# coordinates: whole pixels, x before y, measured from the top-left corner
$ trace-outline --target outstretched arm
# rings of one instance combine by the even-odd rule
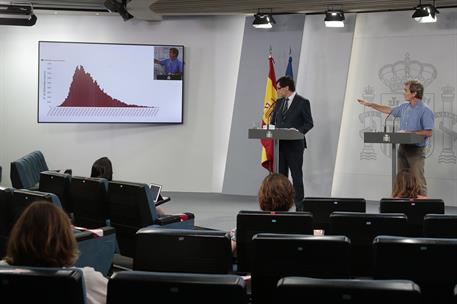
[[[370,107],[374,109],[383,113],[388,114],[392,112],[392,108],[388,106],[382,105],[362,99],[357,99],[357,101],[361,104],[365,106]]]

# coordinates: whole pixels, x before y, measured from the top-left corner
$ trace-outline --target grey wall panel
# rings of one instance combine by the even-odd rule
[[[289,55],[289,49],[292,50],[294,69],[296,75],[300,51],[305,15],[279,15],[274,17],[277,23],[270,30],[254,29],[252,25],[253,17],[246,18],[242,49],[231,129],[223,188],[223,193],[250,195],[256,195],[262,179],[269,172],[260,165],[261,147],[259,140],[251,140],[247,138],[248,128],[260,124],[263,108],[265,89],[268,72],[268,53],[271,45],[273,57],[276,63],[275,70],[277,78],[284,75]]]

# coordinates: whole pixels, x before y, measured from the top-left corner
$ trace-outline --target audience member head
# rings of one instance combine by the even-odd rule
[[[72,230],[70,220],[64,211],[51,203],[46,201],[37,201],[28,206],[23,212],[12,229],[9,239],[7,249],[6,262],[11,265],[41,267],[64,267],[73,266],[78,256],[77,244]]]
[[[104,178],[110,181],[112,180],[113,171],[112,168],[112,164],[110,160],[106,157],[102,157],[102,158],[96,160],[92,166],[91,173],[91,177],[102,178]]]
[[[291,183],[288,178],[283,175],[276,173],[272,173],[265,177],[260,187],[258,194],[258,199],[261,210],[266,211],[288,211],[292,207],[294,198],[294,189]]]
[[[396,177],[392,195],[393,198],[416,198],[420,196],[424,196],[423,188],[419,181],[418,177],[414,173],[408,169],[403,169],[398,172]]]

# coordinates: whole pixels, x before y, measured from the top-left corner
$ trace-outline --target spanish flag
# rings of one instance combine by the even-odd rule
[[[276,81],[275,73],[274,68],[274,61],[271,55],[269,55],[269,73],[266,86],[264,101],[264,109],[262,119],[262,126],[268,124],[270,121],[270,116],[277,98]],[[264,168],[270,171],[273,171],[273,162],[274,144],[272,139],[261,139],[262,147],[262,154],[261,163]]]

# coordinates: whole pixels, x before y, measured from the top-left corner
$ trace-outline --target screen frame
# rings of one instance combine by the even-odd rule
[[[99,42],[70,41],[59,41],[43,40],[39,40],[37,45],[38,49],[38,54],[37,59],[38,63],[37,72],[38,76],[37,97],[37,103],[36,122],[39,124],[135,124],[142,125],[146,124],[161,125],[180,125],[184,124],[184,106],[185,98],[184,94],[185,90],[185,70],[186,72],[185,63],[185,45],[169,44],[157,44],[135,43],[121,43]],[[41,43],[84,44],[107,45],[141,46],[164,47],[175,47],[182,48],[182,64],[183,66],[181,96],[181,118],[179,122],[126,122],[118,121],[114,122],[86,121],[40,121],[40,60],[41,56],[40,51],[40,45]]]

